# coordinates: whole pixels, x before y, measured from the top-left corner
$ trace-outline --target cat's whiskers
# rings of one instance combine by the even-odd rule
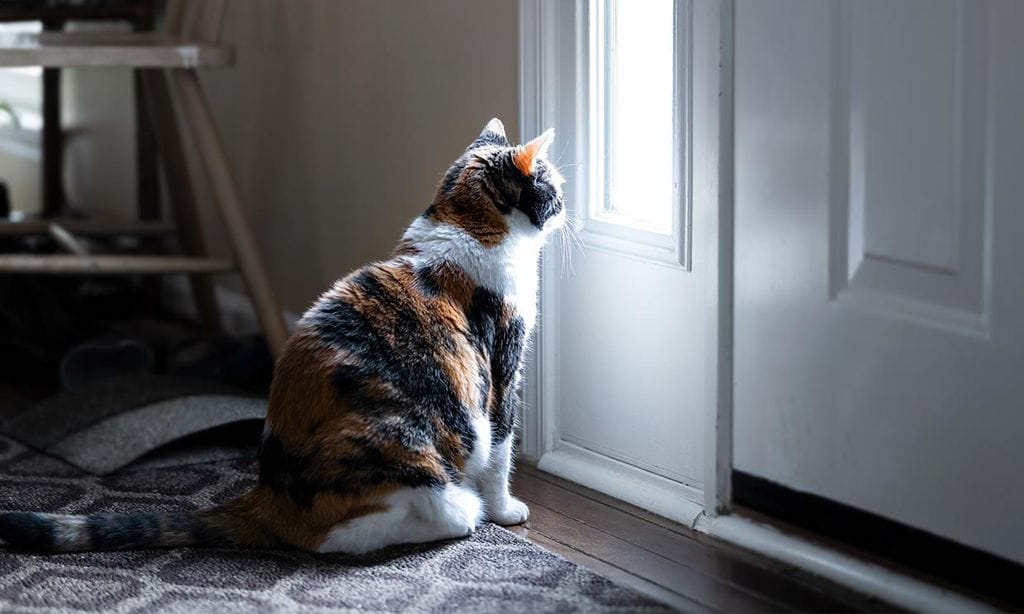
[[[562,160],[568,151],[569,147],[569,141],[563,144],[562,150],[555,161],[555,166],[561,169],[563,165],[561,164]]]
[[[581,228],[579,219],[573,215],[566,215],[565,222],[559,232],[559,245],[561,265],[560,276],[564,278],[566,274],[574,277],[575,273],[573,259],[573,254],[576,250],[582,251],[583,245],[580,235]]]

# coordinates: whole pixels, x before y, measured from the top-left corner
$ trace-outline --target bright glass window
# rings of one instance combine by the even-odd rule
[[[598,45],[602,48],[604,69],[603,105],[605,162],[603,171],[605,195],[601,217],[605,220],[662,234],[672,234],[675,203],[674,110],[674,43],[675,21],[673,0],[600,0],[597,5],[603,8],[603,26],[599,30]]]
[[[0,69],[0,130],[4,127],[35,131],[39,131],[42,126],[41,105],[42,67],[17,67]],[[42,22],[11,22],[9,23],[0,23],[0,37],[8,37],[42,32]]]

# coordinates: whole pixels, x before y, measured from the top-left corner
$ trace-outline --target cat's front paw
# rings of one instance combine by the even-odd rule
[[[507,526],[522,524],[529,518],[529,507],[522,501],[513,497],[509,497],[497,505],[488,510],[488,519],[498,525]]]

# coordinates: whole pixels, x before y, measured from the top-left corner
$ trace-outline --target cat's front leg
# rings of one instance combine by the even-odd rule
[[[506,526],[520,524],[528,520],[529,510],[525,503],[511,495],[509,491],[509,480],[512,462],[512,443],[513,437],[510,433],[504,440],[493,445],[489,465],[476,477],[477,488],[485,504],[487,519],[497,524]]]

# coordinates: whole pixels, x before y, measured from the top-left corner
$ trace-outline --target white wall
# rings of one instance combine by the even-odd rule
[[[408,222],[426,207],[444,170],[492,116],[502,117],[511,135],[517,132],[517,5],[501,0],[433,0],[427,3],[392,0],[233,0],[227,3],[224,38],[238,47],[238,65],[204,72],[202,76],[262,252],[267,259],[273,284],[287,310],[300,311],[334,279],[365,262],[386,256]],[[69,154],[69,192],[86,208],[132,212],[133,172],[128,77],[125,71],[82,71],[69,98],[78,131]],[[209,238],[218,253],[225,253],[224,235],[207,209]],[[96,77],[98,82],[86,85],[85,77]],[[235,279],[222,282],[237,288]]]

